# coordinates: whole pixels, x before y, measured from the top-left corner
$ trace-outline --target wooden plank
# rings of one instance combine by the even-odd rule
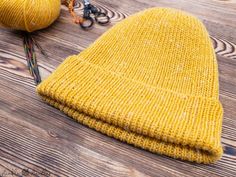
[[[213,0],[173,0],[167,1],[161,0],[157,1],[153,0],[146,1],[136,0],[127,1],[123,0],[118,1],[110,0],[96,0],[92,2],[111,16],[111,24],[107,26],[95,25],[94,29],[87,31],[83,31],[71,21],[71,17],[63,5],[60,19],[48,29],[35,32],[34,36],[39,42],[49,55],[49,59],[44,58],[37,52],[41,75],[45,78],[68,56],[79,53],[87,47],[109,28],[129,15],[146,8],[156,6],[175,7],[193,13],[203,21],[210,33],[217,54],[220,76],[220,98],[223,104],[224,110],[222,141],[224,152],[222,159],[215,164],[209,165],[196,164],[177,160],[167,157],[150,153],[110,138],[75,122],[57,110],[45,104],[36,94],[33,79],[29,74],[26,65],[25,57],[22,46],[22,33],[4,29],[0,29],[0,150],[0,175],[17,176],[21,175],[28,176],[141,176],[236,176],[236,170],[236,71],[236,30],[236,2],[232,0],[225,1]],[[80,13],[82,8],[80,3],[75,12]]]

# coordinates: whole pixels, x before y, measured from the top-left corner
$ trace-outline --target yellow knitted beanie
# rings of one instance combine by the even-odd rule
[[[222,147],[220,142],[223,111],[219,99],[217,62],[209,36],[203,24],[196,18],[182,11],[166,8],[151,8],[131,16],[116,25],[109,30],[87,49],[78,55],[68,57],[46,80],[37,87],[37,91],[45,101],[72,117],[79,122],[107,135],[152,152],[162,154],[176,158],[203,163],[211,163],[219,159],[222,154]]]

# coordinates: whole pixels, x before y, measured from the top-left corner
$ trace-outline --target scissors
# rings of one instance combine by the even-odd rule
[[[101,25],[105,25],[109,23],[110,22],[110,18],[107,14],[100,11],[96,7],[91,4],[90,4],[89,0],[85,0],[83,1],[84,5],[84,9],[83,18],[82,22],[79,23],[81,27],[81,28],[86,29],[90,29],[94,24],[94,20],[95,19],[96,22]],[[94,16],[94,19],[92,18],[91,15],[92,13]]]

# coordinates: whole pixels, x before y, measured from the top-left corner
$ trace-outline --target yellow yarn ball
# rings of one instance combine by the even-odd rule
[[[0,0],[0,24],[5,27],[20,30],[31,32],[37,30],[45,28],[52,24],[58,17],[60,13],[60,9],[61,1],[59,0]]]

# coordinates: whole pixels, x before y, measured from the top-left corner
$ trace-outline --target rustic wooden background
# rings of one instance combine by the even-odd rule
[[[20,32],[0,28],[0,176],[125,176],[236,176],[236,49],[236,0],[145,0],[117,0],[93,0],[92,3],[108,13],[111,18],[111,24],[107,27],[96,25],[91,31],[82,31],[79,26],[72,23],[71,17],[66,8],[62,6],[61,16],[50,28],[36,32],[33,35],[46,51],[50,59],[43,58],[41,54],[37,53],[40,71],[44,78],[48,76],[67,56],[78,53],[83,50],[110,27],[127,16],[148,7],[159,6],[173,7],[193,13],[203,21],[209,31],[217,54],[220,76],[220,98],[223,104],[224,110],[222,141],[224,152],[222,159],[215,164],[209,165],[196,164],[177,160],[145,151],[115,140],[79,124],[55,109],[42,102],[35,92],[34,82],[27,69],[25,57],[22,46],[22,36]],[[83,5],[79,4],[75,12],[80,13]]]

